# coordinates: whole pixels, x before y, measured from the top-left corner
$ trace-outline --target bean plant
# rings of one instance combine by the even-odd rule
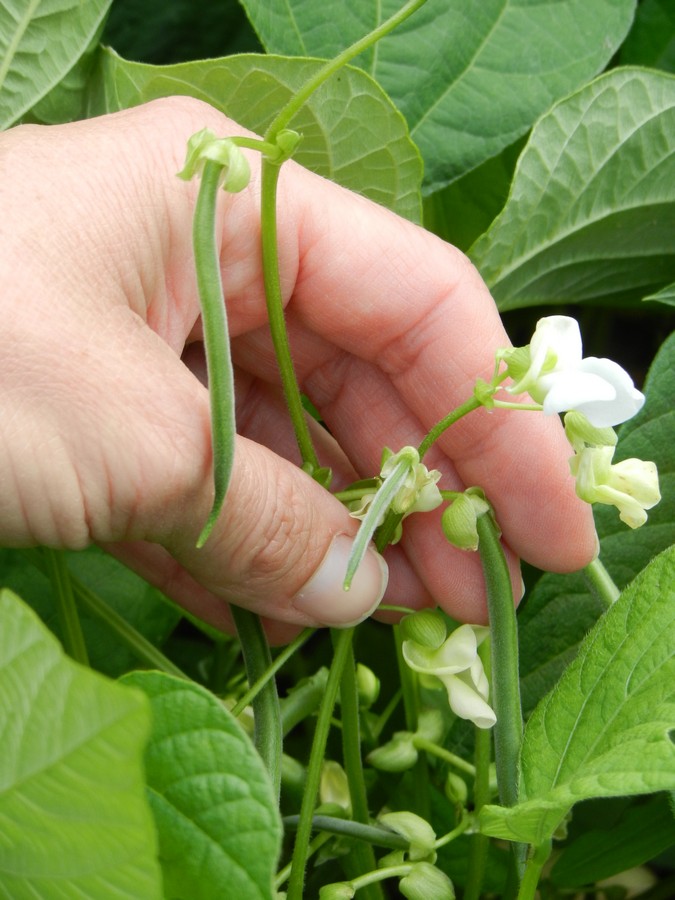
[[[262,251],[270,326],[286,403],[305,471],[342,500],[361,525],[344,581],[345,590],[371,540],[381,552],[405,530],[407,517],[442,507],[442,532],[462,552],[480,554],[488,595],[489,627],[455,621],[438,609],[397,609],[395,626],[372,621],[341,630],[305,630],[287,647],[270,649],[256,615],[233,607],[237,636],[224,634],[186,614],[102,550],[0,549],[0,896],[10,898],[251,898],[448,898],[669,897],[675,895],[675,665],[673,336],[668,334],[675,295],[675,9],[665,0],[520,0],[335,0],[331,4],[286,0],[145,3],[128,0],[2,0],[0,6],[0,125],[68,122],[180,93],[201,98],[242,125],[242,134],[193,134],[180,177],[200,180],[193,230],[213,424],[215,504],[198,540],[201,547],[227,505],[235,429],[234,390],[214,224],[219,192],[247,189],[249,150],[261,154]],[[416,445],[383,447],[381,469],[337,492],[312,442],[306,411],[316,412],[297,384],[281,299],[276,241],[277,180],[290,158],[434,231],[466,252],[487,283],[515,340],[496,354],[492,372],[476,371],[473,391]],[[570,445],[570,470],[580,497],[593,505],[601,553],[585,571],[563,576],[525,568],[525,597],[516,611],[496,517],[481,484],[447,492],[424,458],[440,435],[482,406],[562,416]]]

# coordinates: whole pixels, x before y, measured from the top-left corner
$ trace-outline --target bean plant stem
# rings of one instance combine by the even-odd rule
[[[255,721],[254,742],[271,778],[275,794],[278,799],[280,791],[282,747],[282,729],[279,702],[275,679],[271,678],[267,680],[252,702]],[[255,613],[233,605],[231,610],[241,644],[248,681],[252,685],[264,678],[272,663],[269,646],[264,633],[260,619]]]
[[[518,893],[517,900],[534,900],[538,883],[543,867],[551,854],[551,841],[549,840],[534,848],[532,853],[528,859]]]
[[[214,499],[210,514],[197,541],[197,547],[202,547],[211,533],[222,507],[232,471],[236,427],[235,422],[234,381],[225,304],[223,294],[218,247],[216,241],[216,220],[217,198],[222,165],[207,159],[203,168],[193,221],[193,246],[204,337],[204,346],[208,373],[212,436],[214,483]]]
[[[446,762],[453,767],[470,775],[475,775],[475,767],[464,759],[433,742],[419,735],[414,735],[412,742],[414,747],[419,750],[422,750]]]
[[[395,832],[376,826],[363,824],[351,820],[322,815],[315,815],[312,820],[313,828],[333,834],[368,842],[370,844],[394,850],[408,850],[410,845],[408,840]],[[283,819],[284,826],[292,828],[298,825],[299,816],[288,816]]]
[[[399,677],[402,691],[406,730],[412,733],[417,731],[419,719],[419,698],[417,674],[410,669],[403,658],[402,647],[403,640],[400,626],[396,625],[393,628]],[[427,761],[425,754],[419,754],[416,762],[410,771],[413,784],[413,790],[411,794],[414,804],[410,809],[422,817],[428,819],[430,815],[429,784],[429,777]]]
[[[426,453],[443,432],[468,413],[478,408],[482,405],[476,397],[473,396],[466,401],[441,420],[430,430],[421,443],[418,449],[420,459],[422,459]]]
[[[379,26],[347,48],[327,63],[312,76],[308,80],[277,115],[269,127],[265,135],[265,140],[273,142],[280,131],[287,127],[315,90],[321,86],[332,75],[358,55],[368,49],[394,29],[424,4],[427,0],[410,0],[407,4]]]
[[[265,686],[276,674],[297,650],[299,650],[314,633],[314,629],[308,628],[302,631],[284,650],[280,652],[274,661],[258,680],[250,686],[248,691],[241,697],[233,708],[232,713],[235,717],[239,716]]]
[[[592,592],[601,602],[607,610],[617,600],[621,592],[598,557],[583,569],[584,577]]]
[[[57,607],[57,611],[62,630],[63,645],[67,653],[76,661],[86,666],[90,664],[77,608],[75,602],[71,578],[62,552],[49,548],[43,548],[43,555],[45,562],[45,567],[53,589]]]
[[[353,819],[358,823],[368,825],[370,820],[367,793],[364,778],[361,754],[361,743],[359,717],[359,704],[353,647],[350,642],[342,672],[340,687],[340,704],[341,708],[343,760],[349,788]],[[367,843],[357,843],[352,850],[355,865],[360,872],[369,871],[377,866],[372,846]],[[381,889],[376,884],[363,891],[364,900],[382,900]],[[333,632],[333,641],[337,639],[337,632]]]
[[[280,166],[263,156],[261,164],[261,221],[263,273],[269,325],[285,398],[303,463],[312,471],[320,467],[309,430],[308,421],[303,405],[293,363],[284,315],[284,306],[280,280],[276,209],[277,191]]]
[[[353,638],[354,628],[348,628],[339,631],[335,642],[333,658],[322,703],[319,709],[307,772],[306,784],[302,802],[293,853],[291,873],[288,885],[287,900],[302,900],[308,850],[312,829],[312,819],[320,781],[323,760],[334,708],[344,667],[349,654]]]

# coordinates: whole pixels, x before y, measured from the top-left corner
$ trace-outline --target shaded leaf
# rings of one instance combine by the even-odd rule
[[[376,83],[365,73],[353,68],[346,68],[319,88],[289,125],[303,136],[294,158],[308,168],[376,201],[413,220],[421,218],[420,200],[421,164],[418,152],[410,139],[403,119]],[[318,61],[267,56],[246,55],[159,67],[127,62],[109,50],[101,54],[98,91],[92,96],[91,113],[100,113],[136,105],[151,99],[178,94],[197,97],[220,109],[246,128],[262,133],[289,99],[321,65]]]
[[[150,699],[153,715],[153,730],[145,758],[149,797],[159,834],[160,854],[166,896],[196,900],[212,900],[215,891],[250,900],[270,900],[274,895],[272,882],[280,847],[281,825],[272,786],[258,754],[241,727],[216,697],[197,685],[155,672],[138,672],[125,676],[121,682],[142,689]]]
[[[608,827],[601,821],[596,828],[582,834],[572,843],[563,849],[551,872],[551,880],[558,887],[569,888],[592,884],[642,864],[656,857],[675,842],[675,823],[667,795],[662,793],[641,803],[628,806],[617,822],[612,822]]]
[[[103,22],[111,0],[0,0],[0,130],[5,129],[16,122],[56,86],[70,71],[94,40]]]
[[[379,81],[405,116],[425,162],[425,192],[439,189],[496,154],[519,138],[552,103],[603,70],[627,33],[635,10],[634,0],[559,0],[552,4],[531,0],[486,0],[468,5],[465,0],[431,0],[371,50],[354,60]],[[242,0],[251,20],[268,52],[329,58],[372,30],[403,6],[403,0],[339,0],[322,4],[307,0]]]
[[[671,238],[675,225],[675,154],[672,147],[675,130],[675,76],[638,69],[618,69],[600,77],[554,107],[536,125],[518,163],[507,205],[485,235],[478,239],[469,252],[502,310],[536,304],[608,299],[618,302],[639,302],[645,294],[672,282],[675,276],[675,252]]]
[[[181,618],[181,613],[163,597],[161,593],[119,562],[93,545],[84,551],[66,553],[69,570],[88,588],[95,593],[141,634],[156,645],[161,646]],[[57,636],[61,637],[61,627],[49,578],[31,564],[32,552],[2,549],[0,553],[0,584],[11,588],[25,600]],[[107,625],[84,610],[79,610],[91,666],[112,677],[117,677],[139,662],[132,652]]]
[[[634,23],[619,53],[619,60],[622,65],[640,65],[675,72],[675,6],[671,0],[644,0],[639,5]]]
[[[510,808],[487,806],[480,812],[481,830],[493,836],[539,844],[551,836],[573,804],[583,799],[640,794],[675,789],[675,633],[675,546],[658,556],[627,588],[585,639],[576,658],[554,690],[541,700],[527,724],[522,745],[521,803]]]
[[[69,900],[76,897],[161,898],[161,880],[156,858],[156,837],[145,794],[142,757],[149,728],[148,701],[139,691],[117,685],[71,661],[34,613],[8,589],[0,591],[0,777],[0,894],[18,900]]]
[[[660,504],[650,511],[648,522],[634,532],[621,523],[615,508],[598,506],[593,509],[601,544],[601,560],[618,586],[623,588],[660,552],[675,543],[675,462],[672,451],[675,441],[675,412],[672,401],[672,373],[675,368],[675,333],[663,345],[654,361],[645,385],[646,403],[638,415],[620,428],[615,460],[635,457],[655,461],[658,465],[662,497]],[[565,667],[575,655],[580,642],[604,609],[603,604],[593,596],[582,574],[570,575],[545,574],[536,584],[519,615],[519,627],[521,662],[521,689],[524,710],[528,713],[542,695],[552,688]]]
[[[646,301],[656,301],[671,306],[675,306],[675,282],[666,286],[660,290],[643,298]]]

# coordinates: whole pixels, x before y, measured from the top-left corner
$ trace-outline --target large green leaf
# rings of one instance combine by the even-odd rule
[[[660,72],[626,68],[609,72],[558,104],[537,123],[519,161],[507,205],[488,231],[469,251],[502,310],[535,304],[591,300],[638,301],[646,294],[675,280],[675,250],[672,239],[675,223],[675,77]]]
[[[418,152],[409,137],[405,122],[379,87],[369,76],[357,69],[346,68],[316,91],[290,125],[303,136],[294,158],[303,165],[416,221],[421,217],[420,201],[421,163]],[[132,106],[155,98],[177,94],[197,97],[222,110],[246,128],[262,133],[290,98],[322,64],[314,60],[257,55],[253,54],[160,67],[127,62],[110,51],[102,52],[99,91],[92,101],[92,112],[98,113]]]
[[[156,859],[156,836],[145,793],[143,773],[143,749],[150,727],[148,701],[139,691],[120,686],[72,662],[33,612],[7,589],[0,592],[0,862],[0,895],[15,900],[70,900],[74,898],[161,898],[161,874]]]
[[[91,44],[104,19],[112,0],[0,0],[0,130],[9,127],[37,103],[66,76]]]
[[[243,730],[215,696],[197,685],[154,672],[139,672],[123,677],[122,682],[142,689],[150,698],[153,715],[153,731],[146,753],[146,767],[149,796],[159,835],[160,855],[166,896],[183,900],[211,900],[215,895],[252,900],[270,900],[274,896],[272,881],[280,848],[281,824],[271,784],[259,755]]]
[[[675,560],[675,546],[658,556],[627,588],[585,639],[578,655],[556,687],[538,705],[526,726],[521,755],[521,803],[511,808],[488,806],[481,813],[481,830],[493,836],[537,844],[550,838],[573,804],[584,799],[639,794],[675,789]]]
[[[431,0],[373,50],[355,60],[380,82],[405,116],[425,161],[426,190],[437,190],[519,139],[552,103],[603,70],[629,29],[635,8],[635,0],[557,0],[553,3],[536,0],[488,0],[467,4],[466,0]],[[404,5],[402,0],[335,0],[329,4],[305,0],[242,0],[265,47],[272,53],[330,58],[381,23]]]
[[[672,401],[672,374],[675,369],[675,333],[663,345],[652,364],[645,386],[646,403],[638,415],[620,428],[615,460],[635,457],[654,461],[658,465],[662,500],[649,514],[648,523],[633,532],[619,520],[617,511],[612,507],[598,506],[594,509],[596,525],[601,542],[601,560],[619,587],[623,588],[660,552],[675,543],[675,460],[672,449],[675,444],[675,408]],[[553,687],[563,670],[576,653],[580,642],[603,610],[603,604],[591,594],[589,587],[581,574],[568,575],[546,574],[538,581],[519,616],[519,627],[521,658],[521,688],[524,709],[529,712],[541,696]]]

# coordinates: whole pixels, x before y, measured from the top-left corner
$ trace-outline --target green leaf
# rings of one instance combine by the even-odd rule
[[[568,846],[563,849],[551,872],[551,880],[557,887],[572,888],[594,883],[642,864],[658,856],[675,842],[675,824],[667,795],[661,794],[638,804],[629,805],[616,822],[598,822],[598,826],[582,834]]]
[[[621,523],[615,508],[599,506],[594,509],[596,525],[601,542],[601,560],[618,586],[623,588],[660,552],[675,543],[675,461],[672,451],[675,441],[675,409],[672,402],[672,374],[675,369],[675,332],[662,346],[652,365],[645,386],[646,402],[639,414],[621,427],[615,457],[616,461],[633,457],[656,461],[659,471],[662,500],[649,514],[648,522],[634,532]],[[580,642],[603,611],[604,605],[594,597],[581,573],[570,575],[544,574],[527,599],[519,618],[522,701],[525,711],[530,711],[540,697],[550,689],[576,653]]]
[[[347,67],[321,86],[289,125],[303,136],[294,158],[302,165],[374,200],[415,221],[421,218],[420,186],[422,174],[419,155],[409,136],[405,122],[376,83],[362,71]],[[314,60],[248,55],[158,67],[127,62],[109,50],[101,54],[98,91],[92,98],[91,113],[100,113],[132,106],[155,98],[179,94],[197,97],[220,109],[244,127],[262,133],[290,98],[322,64]]]
[[[630,28],[635,6],[634,0],[558,0],[553,4],[529,0],[482,0],[467,7],[466,0],[431,0],[372,50],[355,60],[383,86],[406,118],[425,163],[425,192],[439,189],[512,144],[555,101],[603,70]],[[403,0],[335,0],[331,4],[299,0],[242,0],[251,20],[268,52],[330,58],[381,23],[403,5]]]
[[[538,845],[550,838],[573,804],[584,799],[648,793],[675,789],[675,546],[657,557],[631,584],[586,637],[574,662],[569,666],[555,690],[541,700],[527,724],[521,753],[521,802],[511,808],[486,806],[480,815],[481,831],[494,836]]]
[[[644,301],[657,301],[669,306],[675,306],[675,282],[666,286],[660,290],[643,298]]]
[[[209,900],[216,894],[255,900],[274,897],[272,879],[279,852],[281,825],[270,781],[260,759],[251,742],[236,721],[215,696],[199,686],[163,674],[137,672],[124,677],[122,682],[142,689],[152,702],[153,730],[145,760],[150,802],[159,834],[160,858],[167,897]]]
[[[608,299],[614,302],[638,302],[645,294],[673,281],[675,274],[675,254],[671,238],[675,224],[675,156],[672,137],[675,132],[675,76],[637,69],[618,69],[604,75],[555,106],[536,125],[518,163],[507,205],[485,235],[478,239],[469,252],[502,310],[537,304]]]
[[[32,611],[7,589],[0,591],[0,829],[0,894],[13,900],[67,900],[74,897],[161,898],[161,880],[156,858],[156,837],[145,794],[142,755],[149,728],[149,710],[146,698],[138,691],[113,683],[71,661]]]
[[[619,52],[619,62],[623,65],[640,65],[675,72],[675,7],[671,0],[644,0],[639,4],[634,24]]]
[[[90,46],[103,22],[111,0],[0,0],[0,130],[5,129],[16,122],[63,79]]]

